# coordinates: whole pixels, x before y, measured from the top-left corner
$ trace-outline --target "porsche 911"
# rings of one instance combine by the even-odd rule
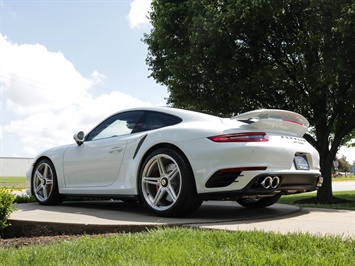
[[[264,208],[277,202],[282,195],[313,191],[321,187],[322,181],[319,164],[319,154],[303,137],[308,130],[309,122],[301,115],[290,111],[271,109],[255,110],[229,118],[225,118],[204,113],[168,107],[147,107],[123,110],[108,117],[86,134],[82,130],[75,134],[73,144],[55,147],[43,152],[37,156],[27,174],[28,185],[27,194],[34,195],[39,204],[54,205],[62,203],[66,196],[101,197],[140,202],[157,215],[173,217],[185,216],[193,212],[206,200],[232,200],[247,208]]]

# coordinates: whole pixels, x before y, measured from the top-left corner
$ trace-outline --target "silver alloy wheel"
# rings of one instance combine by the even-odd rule
[[[162,211],[166,210],[170,208],[175,204],[179,197],[181,191],[182,183],[182,179],[180,170],[178,165],[173,158],[166,154],[157,154],[150,159],[145,165],[142,174],[141,184],[143,195],[146,201],[150,207],[158,211]]]
[[[33,190],[35,195],[38,200],[43,202],[48,200],[53,190],[53,171],[51,167],[48,163],[44,162],[42,162],[37,166],[33,176]]]

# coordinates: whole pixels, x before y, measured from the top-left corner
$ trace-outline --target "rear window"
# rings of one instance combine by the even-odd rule
[[[144,131],[156,129],[160,128],[177,124],[181,122],[182,120],[181,118],[171,115],[163,113],[155,112],[148,112],[141,127],[136,131]]]

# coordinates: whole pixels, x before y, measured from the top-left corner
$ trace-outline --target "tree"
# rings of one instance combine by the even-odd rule
[[[336,159],[338,163],[338,170],[342,172],[349,172],[351,171],[351,167],[350,163],[349,163],[344,155],[340,158],[338,158]]]
[[[333,160],[339,147],[355,137],[355,91],[354,87],[355,73],[355,2],[351,0],[198,0],[153,0],[150,18],[153,27],[150,33],[145,35],[143,40],[148,46],[147,64],[152,72],[151,76],[158,82],[166,86],[170,92],[168,103],[177,107],[193,109],[227,115],[234,114],[257,108],[277,108],[290,110],[303,114],[314,128],[304,137],[319,151],[321,171],[324,178],[324,184],[317,194],[318,200],[324,203],[333,201],[331,182],[331,169]]]

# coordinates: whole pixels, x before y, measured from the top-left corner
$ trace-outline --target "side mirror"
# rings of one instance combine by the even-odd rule
[[[83,131],[78,131],[80,132],[75,133],[73,137],[76,142],[78,146],[81,146],[83,143],[85,139],[85,135]]]

